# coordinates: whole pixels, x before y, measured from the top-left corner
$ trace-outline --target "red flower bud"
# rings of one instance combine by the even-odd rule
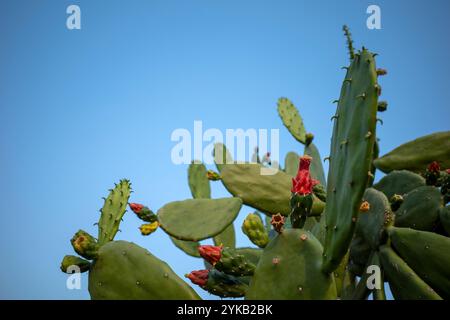
[[[202,245],[198,247],[199,254],[201,255],[202,259],[203,258],[209,263],[214,266],[221,258],[222,246],[204,245]]]
[[[450,174],[450,169],[446,169],[446,173],[449,174]]]
[[[299,169],[295,178],[292,179],[292,187],[291,192],[303,195],[311,194],[314,186],[320,182],[311,178],[310,173],[310,164],[312,159],[309,155],[304,155],[306,156],[300,157]]]
[[[141,204],[135,203],[130,203],[129,205],[132,211],[137,214],[145,207]]]
[[[429,172],[433,172],[436,173],[440,171],[440,166],[438,162],[437,161],[433,161],[433,162],[429,164],[428,169]]]
[[[209,270],[196,270],[198,271],[193,271],[189,274],[185,276],[190,279],[192,283],[196,284],[202,287],[206,285],[208,280]]]

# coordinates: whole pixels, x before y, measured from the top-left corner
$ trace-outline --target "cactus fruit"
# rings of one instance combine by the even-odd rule
[[[151,234],[156,231],[159,225],[160,224],[156,221],[148,224],[142,224],[139,228],[141,232],[142,235],[147,236]]]
[[[71,243],[76,253],[85,258],[89,260],[96,258],[97,254],[98,254],[99,244],[96,239],[86,232],[80,229],[71,239]]]
[[[206,175],[208,180],[213,181],[217,181],[221,179],[221,176],[216,172],[212,170],[208,170]]]
[[[72,273],[69,271],[74,270],[70,268],[74,266],[75,266],[79,268],[78,270],[82,273],[88,271],[90,267],[91,263],[88,261],[79,257],[71,255],[66,255],[63,259],[61,263],[60,270],[66,273]]]
[[[284,225],[285,225],[285,217],[282,215],[278,213],[278,214],[273,215],[271,220],[271,224],[276,232],[279,234],[282,233]]]
[[[424,175],[426,180],[426,183],[427,185],[436,186],[440,177],[440,166],[438,162],[437,161],[433,161],[433,162],[429,164]]]
[[[402,203],[395,213],[396,217],[395,226],[401,227],[412,228],[417,230],[430,231],[434,231],[439,219],[439,211],[443,206],[439,189],[432,186],[423,186],[413,190],[404,196]]]
[[[101,245],[113,240],[119,228],[119,225],[126,210],[126,208],[131,191],[131,184],[128,180],[124,179],[116,185],[114,189],[111,189],[107,198],[105,199],[103,208],[101,210],[101,215],[98,224],[98,243]]]
[[[408,228],[402,228],[392,227],[388,229],[389,236],[393,247],[399,255],[417,274],[421,278],[435,290],[443,299],[450,299],[450,270],[448,267],[450,264],[450,238],[430,232],[413,230]]]
[[[292,103],[289,99],[285,98],[280,98],[278,101],[278,113],[284,124],[294,138],[300,143],[305,144],[306,142],[306,133],[303,121],[296,107]]]
[[[130,203],[129,206],[132,211],[136,214],[139,219],[146,222],[153,223],[157,221],[157,216],[147,207],[141,204],[135,203]]]
[[[92,299],[96,300],[105,299],[129,299],[142,300],[151,299],[158,300],[162,299],[173,300],[196,300],[200,299],[198,295],[183,280],[177,276],[167,264],[154,256],[146,250],[132,243],[124,241],[114,241],[101,246],[98,252],[98,257],[94,260],[89,273],[89,291]]]
[[[374,165],[380,170],[384,172],[389,172],[393,170],[399,170],[404,169],[416,172],[423,172],[431,162],[435,161],[439,162],[442,167],[446,168],[450,167],[450,131],[439,132],[418,138],[412,141],[406,143],[396,148],[380,158],[379,158],[374,161]]]
[[[383,192],[389,200],[395,194],[402,196],[407,193],[417,188],[425,185],[425,179],[419,175],[415,173],[405,170],[394,170],[385,176],[377,183],[373,187],[378,190]]]
[[[406,262],[395,253],[390,247],[385,245],[385,246],[380,247],[380,259],[382,263],[382,266],[390,285],[391,291],[395,299],[402,300],[441,300],[442,298],[426,283],[410,268]]]
[[[247,277],[236,277],[221,272],[215,269],[209,270],[202,270],[194,271],[185,276],[190,279],[193,283],[198,285],[210,293],[219,296],[223,298],[234,298],[243,297],[248,288],[248,281],[249,281]]]
[[[200,255],[210,264],[216,269],[229,275],[238,276],[249,276],[253,275],[254,270],[255,266],[251,261],[247,260],[245,256],[234,249],[220,246],[203,245],[198,248]]]
[[[212,237],[220,233],[234,221],[242,205],[242,201],[238,198],[223,198],[219,199],[190,199],[182,201],[177,201],[166,204],[162,208],[158,210],[158,217],[161,228],[170,235],[181,240],[198,241]]]
[[[309,232],[299,229],[286,229],[269,243],[267,247],[265,248],[258,264],[246,295],[246,299],[252,300],[257,299],[262,300],[271,299],[269,300],[291,299],[295,300],[312,299],[337,299],[336,288],[333,275],[323,273],[321,270],[322,258],[322,246],[318,240]]]
[[[329,227],[324,248],[324,272],[331,272],[337,267],[346,253],[352,238],[362,196],[368,182],[375,140],[376,116],[378,95],[377,90],[378,86],[374,55],[364,48],[360,53],[356,54],[348,70],[342,87],[336,114],[331,145],[330,164],[327,182],[327,223]]]
[[[244,234],[248,237],[250,241],[256,245],[261,248],[265,247],[269,241],[269,237],[262,220],[260,216],[256,213],[252,213],[247,216],[242,225],[242,230]]]
[[[395,194],[389,199],[392,211],[397,211],[400,207],[404,200],[404,199],[401,195]]]

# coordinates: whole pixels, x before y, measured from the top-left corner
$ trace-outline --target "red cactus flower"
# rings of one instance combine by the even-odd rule
[[[438,173],[440,170],[440,166],[438,162],[437,161],[433,161],[433,162],[429,164],[428,169],[429,172]]]
[[[446,173],[449,174],[450,174],[450,169],[446,169]]]
[[[282,229],[285,223],[285,217],[283,216],[279,213],[272,215],[271,221],[271,224],[278,233],[282,233]]]
[[[198,247],[199,254],[201,255],[202,259],[203,258],[209,263],[214,266],[221,259],[221,255],[223,246],[203,245],[202,245]]]
[[[314,186],[320,182],[311,178],[310,173],[310,164],[312,159],[310,156],[306,155],[300,158],[299,168],[296,177],[292,179],[292,187],[291,192],[303,195],[311,194]]]
[[[202,287],[206,285],[208,280],[209,270],[196,270],[198,271],[193,271],[189,274],[186,275],[187,278],[191,280],[191,282],[198,285]]]
[[[135,203],[130,203],[129,205],[132,211],[137,214],[145,207],[141,204]]]

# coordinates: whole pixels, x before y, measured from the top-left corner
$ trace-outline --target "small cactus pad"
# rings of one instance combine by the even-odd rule
[[[306,139],[306,133],[303,121],[296,107],[292,103],[289,99],[285,98],[280,98],[278,101],[278,113],[283,123],[288,130],[295,139],[305,145]]]
[[[326,186],[326,180],[321,157],[318,149],[313,143],[309,143],[311,144],[305,146],[304,154],[309,156],[313,158],[312,159],[310,167],[310,173],[312,178],[318,180],[325,188]]]
[[[395,213],[395,226],[400,227],[404,227],[426,231],[433,231],[438,223],[439,217],[439,211],[443,206],[440,192],[438,188],[431,186],[423,186],[413,190],[405,195],[402,203]]]
[[[226,229],[217,235],[213,237],[213,241],[216,246],[222,245],[226,247],[235,248],[236,244],[235,233],[235,229],[233,224],[231,223],[228,227],[224,228]]]
[[[196,241],[191,241],[179,240],[171,236],[170,237],[171,241],[175,244],[174,245],[184,252],[190,256],[199,258],[201,256],[198,252],[198,247],[200,243]]]
[[[352,238],[355,225],[355,219],[358,215],[362,197],[368,182],[373,150],[374,150],[378,93],[379,89],[374,58],[372,53],[364,49],[356,55],[347,71],[346,78],[342,86],[341,92],[334,122],[333,135],[331,143],[330,165],[327,183],[327,228],[326,242],[324,248],[324,272],[331,272],[337,267],[347,251]]]
[[[230,153],[227,149],[225,145],[221,143],[216,143],[214,146],[213,154],[215,163],[218,171],[221,172],[226,165],[228,164],[232,164],[234,161]]]
[[[105,200],[103,208],[101,210],[101,216],[98,225],[98,240],[100,245],[102,245],[113,240],[119,228],[120,223],[124,214],[125,214],[131,191],[131,183],[127,180],[121,180],[119,184],[116,184],[115,188],[110,190],[108,197]]]
[[[246,295],[246,299],[251,300],[282,300],[335,299],[337,298],[335,282],[332,274],[326,274],[321,271],[322,257],[322,246],[318,240],[309,232],[299,229],[286,229],[269,243],[264,250],[256,269],[249,288]]]
[[[392,225],[394,216],[391,210],[389,201],[383,193],[372,188],[368,188],[364,194],[363,199],[369,203],[370,207],[367,212],[360,212],[356,228],[356,233],[362,236],[373,249],[376,250],[385,238],[385,227]]]
[[[223,198],[219,199],[190,199],[182,201],[177,201],[166,204],[158,211],[158,215],[160,226],[165,232],[174,237],[181,240],[198,241],[215,236],[225,230],[235,219],[242,205],[242,200],[238,198]]]
[[[79,268],[79,272],[83,273],[84,272],[88,271],[90,267],[90,262],[86,260],[76,256],[70,255],[65,255],[62,261],[60,268],[62,272],[67,273],[71,273],[76,270],[71,269],[75,266]]]
[[[194,163],[190,164],[188,170],[188,181],[192,196],[196,199],[209,198],[211,197],[211,193],[210,182],[207,176],[207,170],[204,164],[194,162]]]
[[[286,174],[290,176],[295,177],[298,171],[299,164],[299,160],[300,156],[297,153],[293,152],[289,152],[286,154],[285,161],[285,165],[284,170]]]
[[[431,232],[419,231],[407,228],[390,227],[388,231],[393,247],[402,259],[416,272],[419,277],[433,288],[443,299],[450,299],[450,266],[450,238],[436,234]]]
[[[393,170],[399,170],[404,169],[416,172],[423,172],[431,162],[436,161],[442,166],[440,167],[449,168],[450,166],[450,131],[439,132],[424,136],[404,144],[396,148],[380,158],[379,158],[374,161],[374,165],[380,170],[387,173]]]
[[[349,256],[348,269],[354,274],[358,276],[362,276],[365,268],[369,260],[372,251],[371,247],[367,241],[361,236],[356,231],[354,237],[352,240],[350,247]]]
[[[199,300],[200,298],[191,287],[175,274],[169,266],[163,261],[159,259],[146,250],[132,243],[124,241],[114,241],[106,244],[101,247],[99,251],[98,257],[94,262],[89,273],[89,291],[92,299],[99,300]]]
[[[440,221],[443,227],[449,236],[450,236],[450,206],[447,206],[440,209],[439,218],[440,216]]]
[[[412,172],[405,170],[394,170],[384,177],[377,183],[373,187],[378,190],[383,192],[389,200],[395,194],[399,195],[403,195],[409,192],[418,187],[425,186],[425,179],[421,176]]]
[[[442,298],[406,264],[406,262],[397,255],[390,247],[385,245],[381,247],[379,253],[382,266],[394,297],[399,300],[441,300]]]

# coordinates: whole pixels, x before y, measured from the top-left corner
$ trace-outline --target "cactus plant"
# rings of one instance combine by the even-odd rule
[[[356,52],[348,27],[344,26],[350,60],[337,102],[329,157],[330,165],[326,176],[318,148],[313,143],[314,135],[307,132],[302,118],[292,102],[285,97],[278,100],[277,110],[282,122],[295,139],[302,144],[303,154],[291,151],[285,157],[284,170],[272,170],[270,175],[262,174],[264,168],[278,169],[267,153],[261,158],[257,147],[250,163],[235,162],[224,144],[215,144],[213,154],[218,173],[195,160],[188,168],[188,183],[193,199],[169,202],[154,212],[147,206],[136,203],[128,204],[136,217],[145,222],[140,228],[143,235],[153,237],[158,226],[167,234],[175,245],[191,257],[203,258],[206,269],[193,271],[185,275],[190,281],[211,294],[224,298],[269,299],[366,299],[372,294],[373,300],[386,300],[385,286],[374,288],[366,286],[370,278],[369,267],[379,267],[381,283],[387,282],[395,299],[450,299],[450,210],[447,204],[450,200],[450,132],[438,132],[407,143],[380,157],[376,133],[377,113],[386,111],[387,102],[377,100],[382,91],[377,77],[387,74],[386,70],[376,68],[376,55],[364,48]],[[130,181],[122,180],[110,192],[100,213],[98,240],[80,229],[71,240],[74,250],[82,257],[64,256],[60,269],[65,273],[77,268],[82,272],[89,272],[89,291],[93,299],[200,299],[194,290],[171,270],[169,266],[145,249],[127,241],[114,241],[131,192]],[[256,247],[236,248],[234,222],[243,204],[256,209],[243,222],[241,230]],[[211,199],[211,181],[219,181],[233,197]],[[388,173],[374,184],[377,169]],[[208,239],[215,245],[201,244]]]

